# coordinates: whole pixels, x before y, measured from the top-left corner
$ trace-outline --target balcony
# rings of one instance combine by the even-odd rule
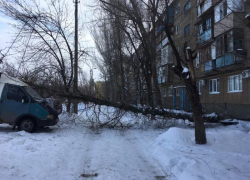
[[[209,9],[212,7],[212,0],[205,0],[204,2],[198,5],[197,10],[198,17],[199,17]]]
[[[234,55],[231,53],[227,53],[229,54],[226,54],[217,58],[216,61],[216,68],[219,68],[231,65],[235,63],[234,59]]]
[[[173,73],[169,71],[159,72],[158,70],[158,76],[157,74],[158,78],[158,84],[160,85],[164,85],[169,84],[173,82]]]
[[[214,60],[209,61],[205,62],[204,66],[205,64],[205,72],[208,72],[216,69],[216,61]]]
[[[201,44],[205,43],[206,42],[212,38],[212,29],[210,29],[206,31],[202,34],[198,36],[198,43]]]
[[[213,71],[218,72],[215,70],[223,69],[221,68],[229,67],[231,65],[240,65],[240,64],[244,65],[243,63],[246,56],[245,54],[237,52],[234,52],[228,53],[216,58],[216,60],[214,60],[208,61],[204,63],[204,73],[208,73]]]
[[[158,77],[158,84],[164,84],[166,82],[166,78],[164,77]]]
[[[173,25],[174,21],[174,7],[172,6],[170,6],[168,10],[168,20],[167,18],[168,22],[168,25]],[[159,24],[159,25],[156,31],[156,35],[157,35],[164,30],[164,25],[162,25],[158,20]],[[166,18],[165,17],[161,17],[164,19],[164,24],[166,24]],[[164,11],[163,14],[165,13]]]
[[[237,28],[244,29],[245,27],[244,19],[245,15],[244,13],[238,12],[233,12],[235,13],[231,13],[226,16],[218,21],[219,22],[215,22],[214,27],[214,37],[217,37],[232,29]]]

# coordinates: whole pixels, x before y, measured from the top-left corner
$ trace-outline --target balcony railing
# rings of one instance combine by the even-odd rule
[[[220,68],[226,66],[234,64],[234,55],[230,53],[228,54],[226,54],[222,56],[217,58],[216,61],[216,68]]]
[[[211,39],[212,37],[212,29],[208,29],[210,30],[205,31],[203,34],[199,35],[198,39],[198,43],[201,44]]]
[[[244,54],[240,54],[236,53],[234,55],[233,51],[232,53],[228,53],[222,56],[216,58],[216,60],[212,60],[205,63],[205,72],[207,72],[221,68],[235,64],[239,64],[243,63],[243,61],[245,57],[245,55]]]

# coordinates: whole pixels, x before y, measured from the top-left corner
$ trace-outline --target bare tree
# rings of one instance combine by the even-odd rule
[[[195,124],[195,140],[197,144],[206,144],[207,142],[205,129],[203,116],[202,107],[200,100],[199,94],[196,85],[196,79],[193,61],[197,58],[196,57],[195,51],[192,51],[190,47],[189,48],[186,42],[184,46],[185,59],[182,59],[179,53],[171,36],[171,30],[167,23],[166,22],[165,23],[163,18],[164,16],[166,20],[167,20],[169,16],[169,8],[170,2],[169,0],[165,0],[165,12],[163,17],[161,13],[157,11],[157,9],[152,6],[151,7],[152,12],[158,17],[158,19],[164,27],[164,31],[165,31],[171,46],[173,50],[174,55],[176,58],[176,66],[172,67],[175,74],[182,78],[187,89],[188,96],[191,103],[193,113],[193,117]],[[188,70],[184,69],[183,64],[188,66]],[[149,0],[150,3],[153,4],[153,0]]]
[[[55,0],[51,0],[45,1],[46,11],[38,1],[34,0],[28,3],[24,0],[16,0],[11,1],[0,0],[0,11],[7,16],[15,20],[16,24],[14,26],[18,32],[13,50],[20,56],[15,59],[20,59],[19,63],[21,63],[17,69],[17,73],[21,70],[21,66],[25,66],[29,71],[28,79],[30,75],[40,71],[47,72],[48,71],[52,71],[53,76],[58,77],[62,84],[65,92],[69,93],[72,86],[74,75],[74,28],[69,9],[65,1]],[[85,51],[80,48],[78,58],[81,59],[85,55]],[[68,102],[67,110],[69,113],[70,109],[71,100],[69,97]]]
[[[149,16],[147,12],[148,8],[142,2],[138,1],[130,1],[126,2],[119,6],[111,1],[105,0],[100,0],[102,8],[107,12],[113,15],[113,16],[125,19],[126,23],[120,23],[120,27],[124,32],[126,36],[134,50],[133,50],[137,57],[138,62],[139,60],[141,73],[142,73],[146,82],[148,98],[148,104],[150,107],[154,107],[154,103],[153,90],[154,89],[156,97],[158,107],[161,108],[162,106],[160,91],[158,84],[157,74],[156,69],[156,43],[155,32],[156,28],[155,19],[154,20],[155,15]],[[160,1],[156,0],[154,6],[158,7]],[[119,12],[122,12],[122,16],[111,10],[114,9]]]
[[[189,48],[187,44],[184,45],[185,58],[183,59],[178,52],[173,40],[171,36],[171,30],[168,22],[169,18],[169,7],[170,1],[166,0],[164,1],[150,0],[146,1],[142,0],[134,1],[126,1],[126,5],[121,7],[111,3],[110,1],[100,0],[102,6],[106,11],[111,12],[109,8],[111,6],[121,11],[125,14],[127,19],[131,21],[133,26],[129,26],[131,31],[130,31],[128,36],[134,33],[139,37],[143,51],[144,57],[140,57],[142,68],[147,84],[149,95],[152,91],[151,87],[151,77],[154,83],[157,99],[160,99],[160,95],[158,91],[158,86],[156,68],[156,39],[155,35],[156,25],[156,20],[161,23],[165,31],[174,54],[176,58],[176,65],[173,69],[176,75],[183,79],[184,83],[186,87],[189,99],[191,103],[195,125],[195,139],[197,144],[206,144],[206,136],[203,116],[202,115],[202,107],[196,85],[196,78],[194,68],[193,61],[196,57],[195,51],[193,51]],[[150,21],[149,26],[145,26],[145,20]],[[149,14],[150,18],[151,19],[145,18],[145,14]],[[183,65],[188,67],[188,71],[184,70]],[[140,47],[135,47],[135,52],[137,52]],[[160,100],[156,104],[161,105]],[[151,101],[150,106],[153,107],[153,103]],[[150,73],[153,76],[146,76]],[[152,97],[149,99],[153,99]]]

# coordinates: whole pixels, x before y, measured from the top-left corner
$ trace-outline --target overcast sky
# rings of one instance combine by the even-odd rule
[[[85,35],[83,38],[84,45],[87,47],[93,47],[94,49],[95,45],[94,42],[90,33],[88,30],[91,25],[91,23],[90,25],[91,20],[95,18],[93,8],[92,6],[98,1],[96,0],[80,0],[79,9],[79,17],[84,23]],[[12,20],[0,13],[0,49],[2,49],[8,46],[11,41],[12,37],[13,30],[9,23],[13,23],[14,21]],[[95,66],[89,65],[93,67],[84,66],[83,68],[89,79],[89,72],[91,68],[96,68],[94,67]],[[94,79],[97,80],[99,79],[99,72],[98,70],[94,70]],[[74,5],[73,0],[67,0],[70,7],[70,8],[74,9]],[[41,0],[41,1],[43,5],[43,0]],[[72,12],[74,16],[74,11],[72,11]]]

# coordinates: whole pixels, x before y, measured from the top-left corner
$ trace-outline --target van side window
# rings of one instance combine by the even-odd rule
[[[25,94],[21,88],[14,86],[7,86],[7,99],[19,102],[22,102],[22,99],[26,99],[26,100],[28,99],[26,94]]]

